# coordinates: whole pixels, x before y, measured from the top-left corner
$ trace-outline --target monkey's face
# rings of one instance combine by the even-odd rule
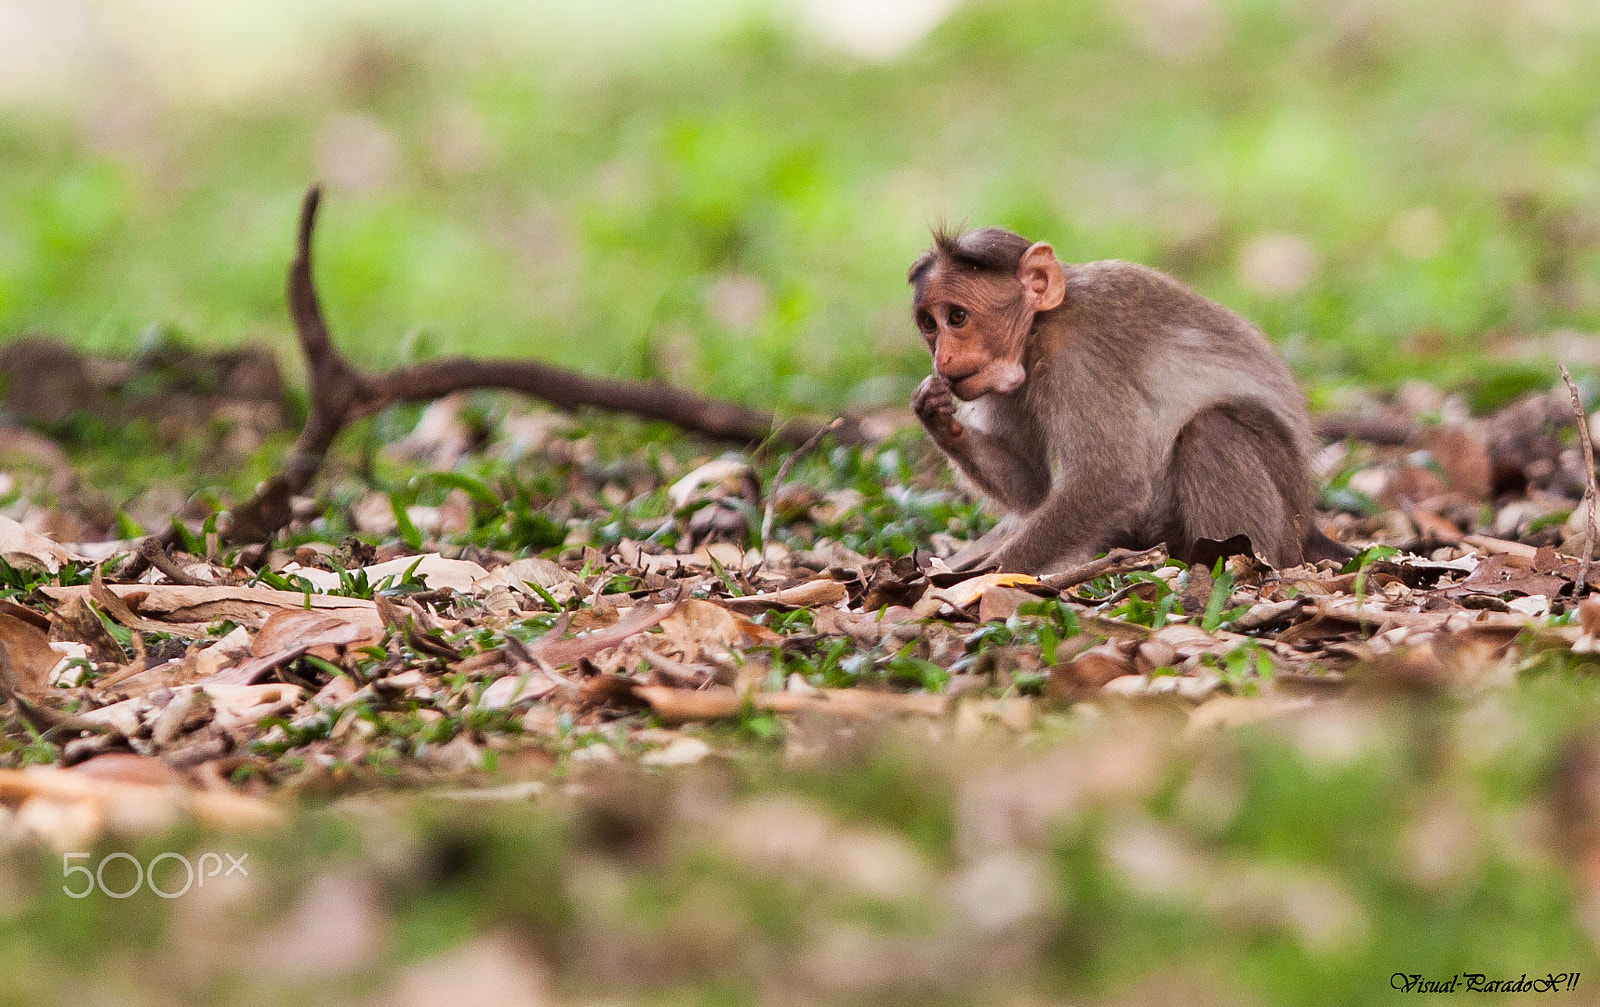
[[[921,285],[913,306],[914,318],[932,354],[936,372],[949,382],[952,393],[966,402],[990,393],[1011,394],[1023,386],[1027,376],[1022,360],[1033,313],[1017,281],[1002,274],[986,273],[957,265],[940,263]]]

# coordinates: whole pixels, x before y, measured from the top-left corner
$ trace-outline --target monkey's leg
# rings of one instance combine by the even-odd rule
[[[950,566],[956,570],[970,570],[988,565],[992,555],[1010,539],[1021,523],[1022,516],[1038,507],[1048,497],[1050,476],[1043,466],[1031,463],[1002,439],[969,425],[955,441],[954,447],[941,446],[966,482],[984,496],[994,501],[1007,511],[994,528],[950,559]]]
[[[1172,554],[1186,559],[1198,539],[1224,540],[1238,534],[1247,534],[1257,553],[1278,568],[1302,562],[1302,541],[1312,525],[1312,490],[1298,475],[1306,465],[1287,432],[1269,413],[1245,404],[1216,406],[1198,413],[1178,434],[1162,486],[1164,528]]]
[[[1148,474],[1129,467],[1117,467],[1126,459],[1105,454],[1094,467],[1084,467],[1070,473],[1055,485],[1040,506],[1018,519],[1013,530],[989,559],[1005,571],[1041,575],[1086,561],[1116,545],[1129,543],[1138,538],[1129,532],[1143,524],[1152,499],[1152,481]]]
[[[1015,533],[1018,522],[1017,515],[1007,514],[998,521],[995,527],[975,541],[950,557],[946,564],[953,570],[962,571],[977,569],[985,566],[994,552],[999,548]]]

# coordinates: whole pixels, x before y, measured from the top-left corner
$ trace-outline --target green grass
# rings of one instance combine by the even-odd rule
[[[935,220],[997,222],[1054,242],[1065,259],[1127,257],[1165,268],[1261,323],[1318,388],[1423,375],[1454,385],[1490,380],[1493,347],[1523,335],[1600,326],[1600,175],[1596,174],[1600,20],[1575,13],[1561,26],[1495,2],[1355,6],[1219,0],[1193,53],[1170,55],[1129,4],[982,2],[961,8],[917,48],[888,64],[860,63],[756,13],[649,50],[611,50],[588,61],[496,44],[485,25],[431,44],[419,33],[364,36],[309,58],[318,70],[279,101],[150,103],[134,139],[104,140],[118,104],[0,112],[0,335],[45,330],[93,347],[127,349],[152,327],[173,327],[208,344],[288,339],[280,290],[296,202],[334,136],[375,130],[394,141],[393,170],[371,173],[371,190],[333,194],[321,237],[321,279],[340,342],[370,365],[428,353],[534,354],[600,372],[665,377],[747,400],[816,408],[905,399],[927,362],[905,311],[904,271]],[[1319,264],[1302,289],[1271,295],[1241,280],[1239,257],[1257,235],[1303,235]]]

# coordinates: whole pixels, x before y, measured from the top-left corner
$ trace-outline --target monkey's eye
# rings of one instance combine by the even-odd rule
[[[916,320],[919,327],[924,333],[931,335],[937,331],[937,322],[932,315],[926,312],[919,312]]]
[[[951,308],[948,314],[948,320],[951,327],[956,328],[962,327],[968,320],[968,314],[967,310],[958,306]]]

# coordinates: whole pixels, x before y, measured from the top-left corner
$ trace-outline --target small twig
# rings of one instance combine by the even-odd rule
[[[782,461],[769,489],[761,527],[761,540],[763,555],[770,539],[775,515],[776,503],[779,491],[797,463],[816,448],[827,434],[840,427],[844,420],[840,417],[833,420],[814,432],[808,439]]]
[[[1586,485],[1582,501],[1587,510],[1587,531],[1578,576],[1578,591],[1588,590],[1588,577],[1594,554],[1597,531],[1600,526],[1596,513],[1596,500],[1600,498],[1593,447],[1585,411],[1578,387],[1564,363],[1558,366],[1568,388],[1583,450],[1586,475]]]
[[[139,549],[139,554],[152,566],[167,578],[172,584],[188,586],[210,586],[210,582],[193,576],[184,571],[167,553],[165,544],[158,537],[151,537],[144,540]]]
[[[1168,555],[1164,546],[1157,546],[1150,549],[1139,551],[1118,548],[1112,550],[1105,556],[1054,574],[1048,574],[1038,579],[1048,587],[1064,590],[1108,574],[1122,573],[1148,567],[1158,566],[1166,561]]]

